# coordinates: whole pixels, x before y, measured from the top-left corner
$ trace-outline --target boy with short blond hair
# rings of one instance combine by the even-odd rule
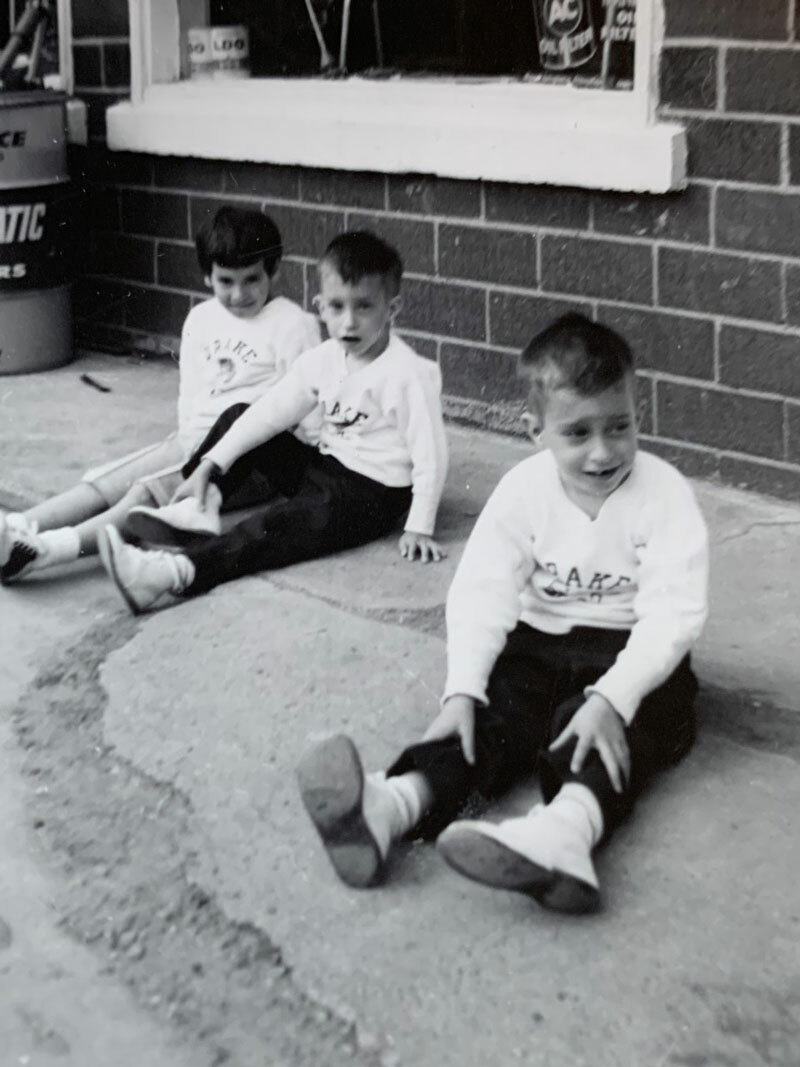
[[[406,559],[437,560],[444,554],[432,535],[447,468],[447,452],[441,408],[441,377],[437,365],[418,356],[391,328],[400,304],[401,260],[395,249],[373,234],[361,231],[343,234],[332,242],[319,263],[320,293],[315,303],[331,338],[299,358],[282,381],[245,412],[231,409],[220,419],[194,457],[171,509],[190,499],[203,511],[215,512],[232,497],[248,489],[282,497],[217,537],[183,530],[171,521],[170,509],[133,519],[122,532],[145,546],[144,551],[126,543],[111,526],[100,540],[103,563],[134,614],[157,606],[164,595],[194,595],[230,579],[361,545],[386,534],[407,514],[398,549]],[[299,442],[286,431],[318,407],[321,418],[318,444],[312,447]]]
[[[347,737],[333,737],[309,749],[298,770],[303,800],[341,879],[361,888],[381,881],[392,842],[412,830],[434,837],[445,860],[463,875],[490,886],[524,892],[546,907],[566,912],[592,911],[599,904],[599,886],[592,859],[593,848],[631,811],[636,795],[658,771],[682,758],[693,743],[695,683],[688,652],[701,631],[707,612],[707,531],[687,481],[663,459],[637,451],[637,409],[632,355],[625,341],[612,330],[573,313],[534,338],[521,356],[521,372],[530,379],[528,427],[543,450],[509,471],[490,497],[466,546],[447,600],[448,672],[441,711],[420,743],[407,748],[386,774],[364,775],[356,748]],[[501,821],[455,820],[473,790],[496,798],[536,770],[545,802],[524,816]]]

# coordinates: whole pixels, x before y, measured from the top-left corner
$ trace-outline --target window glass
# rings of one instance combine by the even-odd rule
[[[633,88],[636,0],[352,0],[347,35],[346,72],[385,78],[394,74],[523,78],[527,80],[626,90]],[[210,25],[245,25],[249,32],[249,69],[254,76],[307,76],[320,73],[325,60],[307,7],[311,4],[330,59],[326,73],[334,73],[339,66],[344,0],[210,0]]]

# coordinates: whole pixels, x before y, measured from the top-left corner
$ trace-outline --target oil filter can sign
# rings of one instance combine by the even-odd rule
[[[636,35],[636,0],[533,0],[537,38],[536,42],[541,71],[537,80],[558,84],[567,83],[580,87],[629,90],[633,88]]]
[[[535,0],[540,61],[545,69],[565,70],[580,66],[592,58],[598,46],[589,0]]]
[[[50,288],[66,284],[71,279],[75,247],[77,203],[75,194],[69,185],[59,184],[0,191],[0,291]]]

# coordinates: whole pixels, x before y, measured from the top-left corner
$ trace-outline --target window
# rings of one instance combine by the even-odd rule
[[[108,110],[109,146],[146,152],[390,172],[419,172],[458,177],[663,192],[685,183],[685,139],[681,126],[655,122],[653,90],[662,28],[660,0],[400,0],[131,0],[132,100]],[[242,40],[235,46],[242,61],[195,78],[197,53],[189,50],[189,30],[222,24],[247,26],[251,77],[231,77],[245,73]],[[321,59],[335,68],[344,57],[349,76],[320,76]],[[344,7],[350,10],[346,48],[341,48]]]
[[[71,60],[66,36],[59,28],[66,25],[69,34],[69,12],[63,0],[50,9],[49,16],[42,19],[41,36],[37,38],[38,58],[36,64],[36,78],[55,88],[70,88]],[[9,39],[11,30],[19,27],[21,19],[26,13],[26,0],[0,0],[0,46],[5,46]],[[20,79],[28,74],[28,62],[31,56],[37,19],[28,22],[30,30],[22,44],[15,69]],[[10,73],[5,88],[17,88]],[[30,21],[31,12],[27,12],[27,16]]]
[[[633,86],[636,0],[498,0],[355,0],[350,5],[330,0],[312,0],[314,24],[305,0],[210,0],[210,25],[245,25],[249,31],[249,63],[253,76],[313,76],[322,67],[343,65],[350,74],[384,77],[397,73],[460,76],[504,76],[556,83],[631,90]],[[323,35],[324,52],[316,34]]]
[[[22,88],[30,72],[29,62],[38,49],[38,58],[35,64],[36,85],[41,81],[47,88],[72,92],[73,79],[70,0],[56,0],[49,8],[49,17],[42,21],[42,31],[38,41],[34,33],[37,21],[29,22],[30,32],[25,36],[14,66],[6,77],[4,89]],[[27,7],[26,0],[0,0],[0,46],[5,46],[10,38],[11,30],[18,27]],[[71,99],[66,103],[70,143],[85,143],[87,139],[86,108],[82,101]]]

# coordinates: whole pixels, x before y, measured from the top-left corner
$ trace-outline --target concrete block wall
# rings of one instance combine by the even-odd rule
[[[282,290],[307,304],[314,292],[314,260],[330,237],[344,228],[372,226],[399,246],[407,266],[401,327],[422,353],[441,362],[450,414],[492,428],[517,432],[523,390],[514,370],[516,352],[535,331],[563,311],[578,308],[622,330],[637,350],[648,446],[672,458],[686,471],[786,497],[800,497],[800,47],[797,43],[794,0],[726,0],[703,6],[692,0],[667,0],[661,90],[663,114],[688,125],[691,179],[687,191],[658,197],[439,179],[413,175],[392,176],[107,153],[102,144],[102,95],[115,99],[125,74],[120,0],[74,44],[95,110],[94,144],[74,162],[88,187],[92,231],[86,273],[75,296],[83,331],[124,347],[145,335],[174,339],[190,304],[204,293],[191,246],[199,221],[220,203],[234,199],[266,209],[280,226],[287,250]]]

